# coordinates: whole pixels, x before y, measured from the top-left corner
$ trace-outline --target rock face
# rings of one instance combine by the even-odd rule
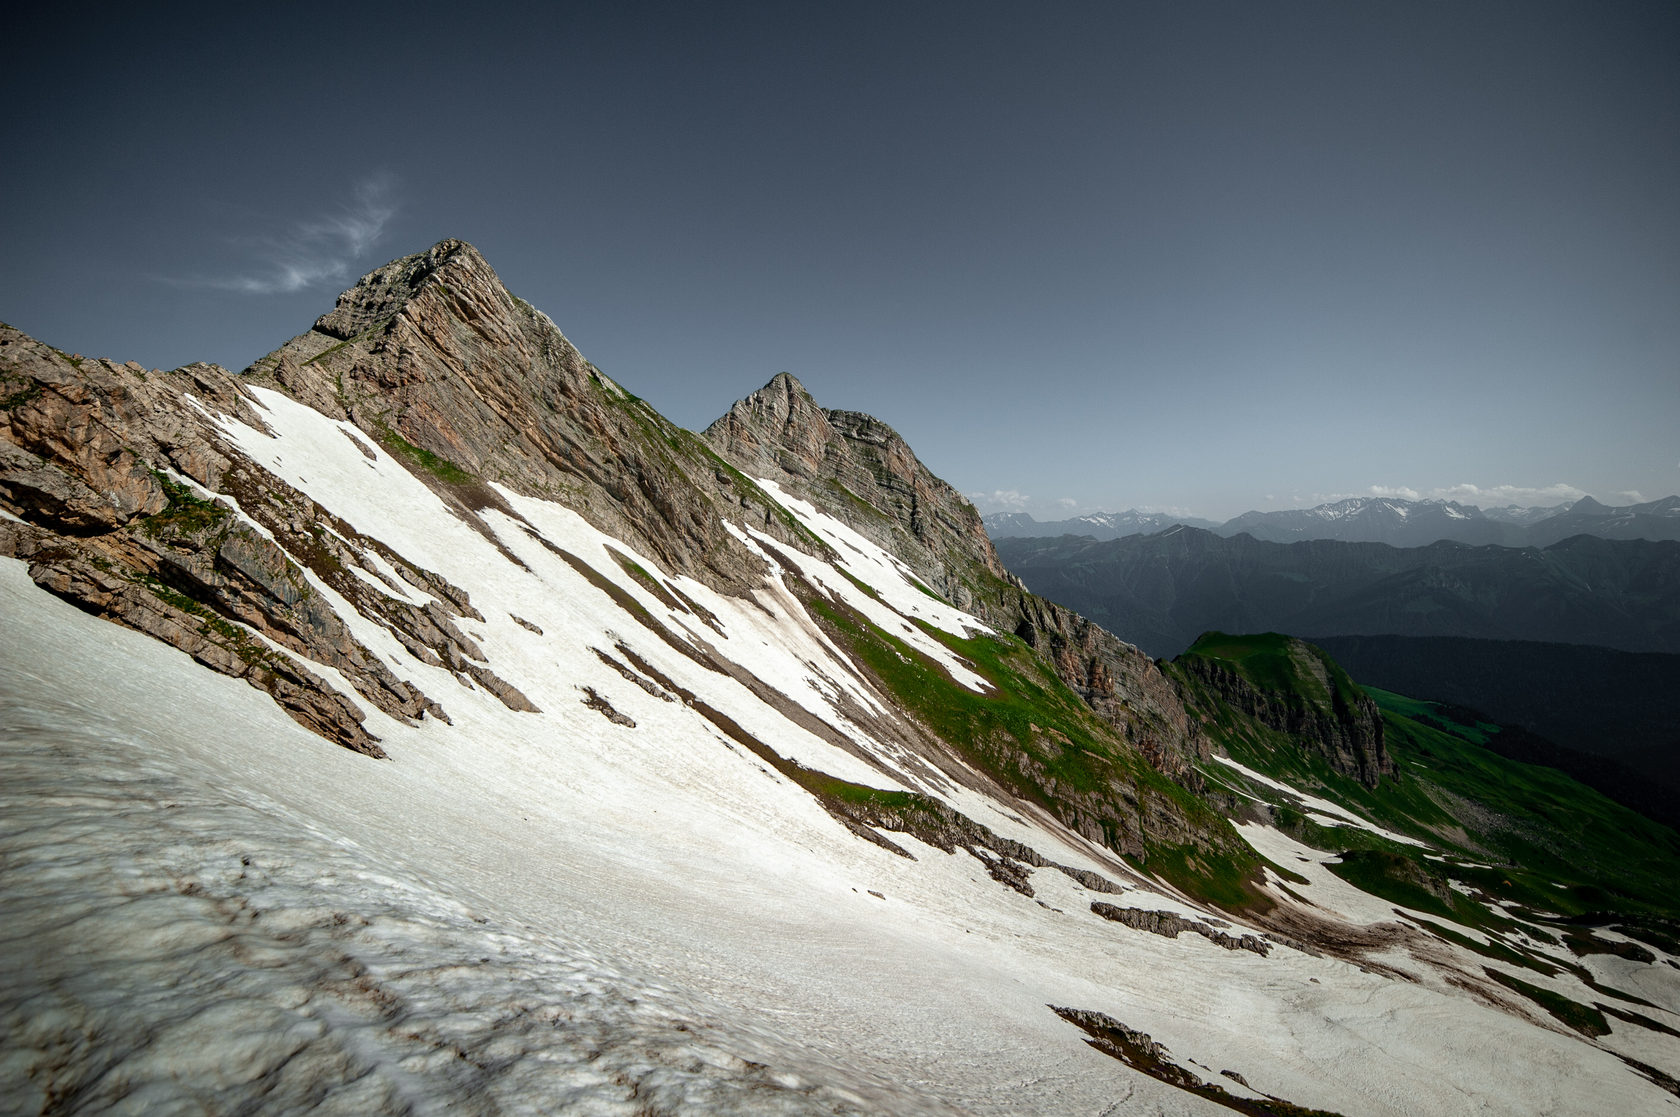
[[[1216,701],[1255,718],[1267,727],[1292,737],[1300,747],[1323,757],[1334,770],[1375,788],[1380,778],[1395,771],[1385,748],[1382,717],[1375,701],[1357,687],[1323,651],[1299,639],[1271,634],[1253,639],[1278,643],[1278,649],[1259,653],[1270,660],[1265,671],[1245,670],[1242,661],[1223,659],[1215,654],[1202,654],[1220,634],[1209,634],[1173,664],[1212,693]]]
[[[1231,950],[1244,950],[1264,956],[1269,956],[1271,944],[1257,935],[1247,934],[1232,936],[1199,919],[1187,918],[1171,911],[1153,911],[1119,906],[1101,901],[1091,903],[1091,911],[1108,919],[1139,930],[1169,938],[1176,938],[1181,932],[1188,931],[1200,935],[1224,949]]]
[[[1054,666],[1060,679],[1121,732],[1159,769],[1190,786],[1198,786],[1192,760],[1206,757],[1208,745],[1198,737],[1175,689],[1149,657],[1083,617],[1029,592],[1004,568],[976,510],[958,491],[932,474],[891,427],[865,414],[821,408],[794,376],[782,372],[761,389],[736,403],[704,432],[706,439],[745,473],[766,478],[839,519],[903,559],[922,580],[952,602],[1004,632],[1013,633]]]
[[[246,370],[254,380],[275,385],[327,415],[346,418],[407,463],[465,517],[501,502],[490,483],[566,504],[598,527],[669,566],[725,589],[744,590],[762,568],[721,525],[725,509],[781,539],[792,538],[764,495],[723,463],[703,440],[672,424],[588,363],[547,317],[510,293],[476,249],[460,240],[445,240],[426,252],[404,257],[365,276],[306,332]]]
[[[703,433],[707,440],[746,473],[771,479],[852,526],[858,532],[899,555],[923,580],[962,609],[974,605],[974,574],[981,570],[998,579],[1007,578],[974,507],[950,485],[931,474],[892,427],[862,413],[821,409],[795,377],[781,372],[763,388],[736,403]]]
[[[221,435],[213,411],[262,429],[264,419],[239,379],[216,366],[194,365],[170,373],[66,355],[9,327],[0,327],[0,370],[7,391],[0,412],[0,504],[15,520],[0,523],[0,553],[24,559],[35,583],[89,611],[173,644],[211,668],[266,690],[299,722],[332,741],[373,756],[383,755],[360,707],[308,665],[331,668],[366,702],[399,720],[447,716],[440,704],[399,679],[351,633],[323,590],[345,597],[431,661],[447,664],[464,685],[483,685],[516,710],[531,704],[483,666],[483,656],[453,620],[476,615],[465,594],[338,521],[306,496],[251,464]],[[423,607],[376,590],[371,583],[383,578],[376,557],[428,600]],[[239,507],[201,494],[195,486],[236,495]]]

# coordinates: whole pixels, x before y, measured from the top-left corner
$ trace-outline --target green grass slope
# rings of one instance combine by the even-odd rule
[[[1334,687],[1358,688],[1375,700],[1381,712],[1385,743],[1396,770],[1371,789],[1340,773],[1287,736],[1224,704],[1176,661],[1169,665],[1215,744],[1248,767],[1340,806],[1384,829],[1427,843],[1446,863],[1423,850],[1353,826],[1329,825],[1276,792],[1215,761],[1203,770],[1211,783],[1267,801],[1275,823],[1315,848],[1345,854],[1335,869],[1352,883],[1398,904],[1476,926],[1502,923],[1499,901],[1513,902],[1524,917],[1589,924],[1628,922],[1667,937],[1680,919],[1680,834],[1621,806],[1559,771],[1508,759],[1484,747],[1498,725],[1455,722],[1440,706],[1372,688],[1360,688],[1337,667],[1329,675]],[[1210,634],[1186,654],[1219,659],[1259,688],[1300,690],[1309,701],[1325,702],[1324,684],[1297,671],[1284,636]],[[1448,876],[1480,895],[1475,899],[1447,886]]]
[[[824,595],[806,592],[806,607],[922,726],[1011,793],[1043,807],[1073,829],[1097,839],[1138,866],[1203,899],[1234,909],[1270,903],[1256,886],[1262,862],[1215,807],[1154,769],[1131,743],[1087,707],[1029,647],[1012,635],[958,637],[923,624],[923,630],[965,659],[993,688],[981,695],[953,681],[945,671],[908,644]]]

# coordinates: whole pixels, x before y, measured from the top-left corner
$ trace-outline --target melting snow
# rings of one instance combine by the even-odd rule
[[[1283,792],[1302,803],[1311,813],[1321,816],[1323,820],[1331,824],[1357,827],[1401,844],[1427,848],[1427,844],[1416,839],[1386,829],[1356,815],[1335,803],[1303,792],[1292,786],[1269,777],[1226,756],[1215,754],[1213,759],[1241,773],[1250,780]]]

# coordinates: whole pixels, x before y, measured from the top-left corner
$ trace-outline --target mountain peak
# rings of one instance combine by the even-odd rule
[[[791,373],[785,371],[777,373],[759,393],[778,391],[792,397],[796,396],[815,403],[808,391],[798,379]]]
[[[964,579],[958,573],[975,564],[1000,577],[1004,572],[974,507],[951,486],[931,473],[894,429],[868,414],[822,408],[795,377],[782,371],[762,388],[736,403],[703,433],[718,451],[750,473],[767,478],[843,520],[870,539],[910,557],[910,565],[925,582],[962,604]]]
[[[581,516],[673,569],[722,585],[742,585],[757,563],[711,511],[717,502],[757,507],[763,496],[738,493],[697,437],[676,427],[587,362],[549,318],[509,292],[484,257],[466,241],[450,239],[372,270],[339,296],[335,309],[247,371],[252,383],[269,382],[333,419],[348,420],[389,450],[468,518],[502,500],[494,485],[528,496],[547,498],[562,492]],[[805,394],[791,378],[767,394],[797,401]],[[787,530],[773,515],[764,530],[773,534]]]
[[[763,387],[733,404],[727,413],[709,426],[704,436],[716,446],[726,449],[736,460],[763,473],[785,473],[798,477],[811,477],[821,471],[823,461],[838,436],[823,410],[795,377],[785,371],[777,374]]]
[[[402,257],[365,275],[339,296],[335,308],[317,320],[314,329],[322,333],[347,341],[395,314],[435,278],[446,286],[506,292],[498,276],[475,247],[464,240],[444,239],[428,250]]]
[[[1589,495],[1581,498],[1569,506],[1568,510],[1571,514],[1600,516],[1611,514],[1613,510]]]

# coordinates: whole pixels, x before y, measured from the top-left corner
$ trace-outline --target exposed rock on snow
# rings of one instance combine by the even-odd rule
[[[1136,929],[1174,939],[1182,931],[1189,931],[1201,935],[1222,948],[1230,950],[1245,950],[1264,956],[1270,953],[1271,945],[1259,936],[1248,934],[1237,936],[1229,935],[1198,919],[1190,919],[1170,911],[1149,911],[1097,901],[1091,904],[1091,911],[1108,919]]]

